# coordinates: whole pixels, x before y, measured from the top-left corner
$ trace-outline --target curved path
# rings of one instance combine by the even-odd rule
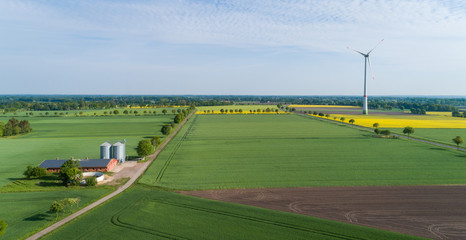
[[[150,155],[150,159],[147,161],[139,164],[143,164],[139,168],[133,175],[127,183],[120,187],[118,189],[93,203],[72,214],[50,226],[26,239],[29,240],[33,240],[38,239],[51,232],[68,222],[79,216],[96,207],[117,195],[125,190],[131,186],[145,171],[152,162],[164,148],[172,139],[186,122],[195,112],[194,110],[177,128],[173,133],[166,138],[166,139],[154,154]]]
[[[460,151],[466,152],[466,148],[460,148],[449,145],[444,144],[435,142],[433,141],[425,140],[413,137],[408,137],[403,135],[392,133],[392,135],[400,138],[409,139],[415,141],[421,142],[433,145],[452,149]],[[305,114],[297,112],[295,112],[296,114],[316,119],[320,119],[320,120],[332,122],[332,123],[345,124],[345,125],[370,131],[373,132],[373,129],[371,128],[358,125],[355,125],[343,122],[338,122],[330,119],[326,119]]]

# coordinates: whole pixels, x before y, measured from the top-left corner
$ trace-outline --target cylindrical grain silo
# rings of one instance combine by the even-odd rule
[[[113,157],[114,158],[116,159],[121,163],[125,161],[125,144],[121,143],[122,142],[118,142],[112,145]]]
[[[111,147],[112,145],[110,143],[106,142],[100,145],[100,159],[110,159],[111,157]]]

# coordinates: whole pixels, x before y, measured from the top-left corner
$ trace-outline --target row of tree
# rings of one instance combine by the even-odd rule
[[[144,157],[153,154],[157,147],[160,146],[161,142],[161,138],[159,136],[155,136],[150,139],[151,140],[146,139],[140,140],[136,149],[137,153],[139,157]],[[190,106],[189,108],[185,109],[178,109],[176,114],[173,120],[170,124],[166,124],[162,126],[161,131],[163,135],[169,135],[176,126],[176,124],[179,124],[188,117],[191,112],[195,110],[195,106]]]
[[[11,118],[5,125],[3,122],[0,122],[0,137],[3,136],[12,136],[20,134],[24,134],[28,133],[32,131],[32,128],[28,120],[23,120],[19,121],[15,118]]]
[[[61,110],[65,111],[74,110],[99,109],[109,109],[111,108],[132,106],[133,107],[160,107],[183,106],[188,106],[192,105],[201,106],[209,106],[230,105],[234,102],[224,100],[222,96],[91,96],[93,95],[85,96],[30,96],[13,96],[0,96],[0,109],[9,112],[14,112],[18,110],[35,111],[56,111]]]

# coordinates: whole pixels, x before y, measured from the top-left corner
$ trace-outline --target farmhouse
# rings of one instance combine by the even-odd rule
[[[84,160],[78,160],[81,166],[81,171],[86,172],[105,172],[110,171],[117,165],[118,161],[119,160],[113,159],[86,159]],[[46,168],[48,172],[60,172],[60,168],[66,160],[44,160],[39,166],[39,167],[44,168]]]

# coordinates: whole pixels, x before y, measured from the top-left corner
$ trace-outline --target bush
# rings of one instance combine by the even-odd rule
[[[391,131],[389,130],[383,130],[379,132],[382,133],[380,134],[387,136],[391,135]]]
[[[97,178],[94,176],[90,177],[86,179],[86,184],[89,186],[95,186],[97,183]]]

